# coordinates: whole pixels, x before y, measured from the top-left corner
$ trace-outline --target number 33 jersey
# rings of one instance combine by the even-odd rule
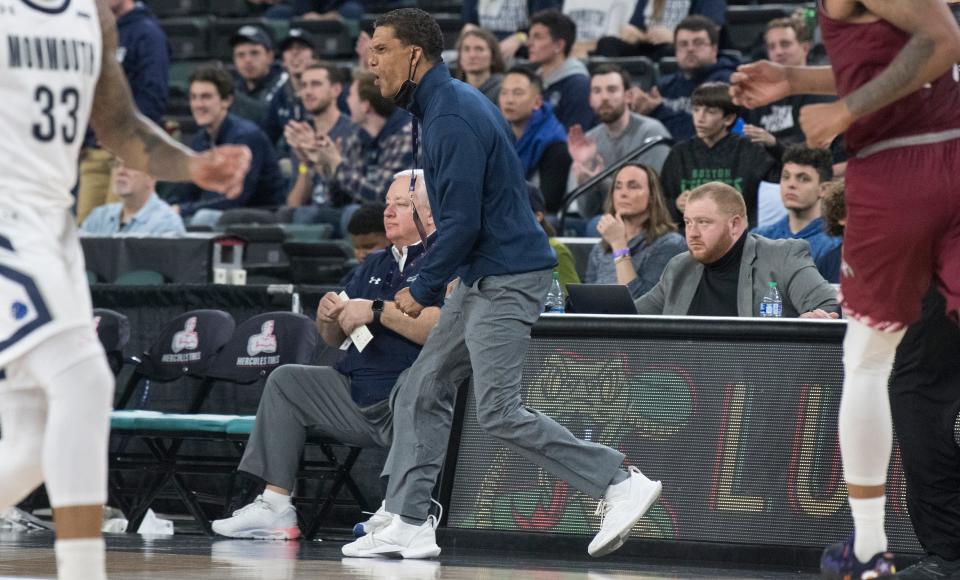
[[[102,38],[95,0],[0,0],[0,161],[0,196],[36,205],[69,208],[74,201],[70,192],[77,180],[78,155],[85,136],[101,66]]]

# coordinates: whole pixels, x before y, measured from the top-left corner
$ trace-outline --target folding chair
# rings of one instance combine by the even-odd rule
[[[114,375],[118,375],[126,360],[124,356],[124,349],[130,339],[130,326],[128,317],[118,312],[108,309],[100,308],[93,311],[94,325],[100,341],[105,351],[109,365]]]
[[[130,522],[129,530],[136,531],[149,505],[172,478],[181,498],[189,494],[181,478],[177,477],[173,467],[183,439],[173,440],[155,434],[152,425],[144,429],[137,423],[148,416],[157,417],[163,414],[157,411],[125,410],[138,386],[144,381],[145,395],[152,384],[174,383],[186,379],[196,390],[190,403],[181,410],[195,414],[205,397],[204,373],[216,354],[228,341],[236,325],[229,314],[216,310],[196,310],[182,314],[163,327],[159,337],[142,356],[121,393],[111,420],[111,428],[117,439],[111,447],[109,489],[112,503],[124,512]],[[122,474],[130,471],[141,474],[139,487],[128,502]],[[129,452],[128,447],[133,440],[142,442],[147,452]],[[199,428],[210,429],[209,425],[200,423]]]
[[[201,503],[226,504],[232,495],[236,473],[236,465],[242,455],[253,418],[234,415],[164,413],[151,415],[142,414],[134,418],[134,428],[154,446],[157,460],[162,460],[162,478],[150,491],[133,515],[140,518],[152,501],[158,497],[168,483],[173,485],[179,499],[206,533],[212,535],[209,519]],[[261,389],[270,372],[279,365],[309,362],[318,338],[313,322],[305,316],[289,312],[273,312],[256,316],[237,326],[230,339],[210,362],[204,373],[204,379],[192,406],[194,411],[199,410],[215,386],[221,382]],[[229,487],[225,497],[192,489],[184,475],[229,475]],[[227,442],[228,454],[182,454],[181,445],[187,441]]]
[[[159,383],[169,383],[185,377],[203,378],[214,356],[230,340],[236,323],[228,313],[217,310],[193,310],[179,316],[163,327],[160,336],[142,356],[140,361],[126,384],[116,405],[117,409],[126,409],[138,385],[144,380]],[[195,397],[192,404],[183,411],[196,413],[202,401]]]
[[[281,312],[256,316],[240,325],[234,333],[234,339],[226,346],[207,372],[208,378],[239,384],[253,384],[267,375],[258,365],[306,364],[310,362],[316,345],[317,333],[312,321],[303,315]],[[363,448],[342,443],[322,433],[313,432],[308,435],[306,445],[318,447],[325,458],[321,460],[302,460],[297,476],[298,480],[318,480],[322,483],[329,481],[329,486],[319,485],[311,498],[294,498],[300,503],[310,505],[309,509],[298,511],[305,537],[311,539],[334,506],[339,493],[344,486],[364,511],[369,509],[369,504],[350,473]],[[253,429],[255,417],[249,416],[231,421],[227,427],[227,435],[238,445],[237,449],[242,453],[242,443],[246,441]],[[264,361],[262,346],[276,351],[276,357]],[[333,450],[338,446],[347,448],[346,456],[341,460]],[[231,477],[228,503],[233,494],[236,472]],[[250,497],[244,497],[242,503],[249,503]],[[231,510],[225,505],[225,513]]]

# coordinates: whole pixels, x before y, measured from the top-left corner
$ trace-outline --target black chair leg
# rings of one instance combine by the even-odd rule
[[[333,463],[338,465],[331,483],[327,496],[311,521],[305,535],[308,540],[312,540],[321,524],[327,517],[334,506],[337,497],[341,489],[349,478],[359,495],[359,489],[350,475],[349,470],[354,464],[362,449],[355,447],[350,448],[347,459],[342,463],[337,461],[336,457],[328,447],[322,446],[323,451]],[[361,509],[367,512],[368,508],[364,499]],[[317,500],[319,500],[322,487],[317,491]]]

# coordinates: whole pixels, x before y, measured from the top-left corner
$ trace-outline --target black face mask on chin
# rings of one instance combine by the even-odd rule
[[[413,94],[418,85],[413,81],[419,62],[414,60],[416,54],[412,54],[408,75],[408,79],[404,81],[399,89],[392,99],[396,105],[402,108],[407,108],[411,102]]]

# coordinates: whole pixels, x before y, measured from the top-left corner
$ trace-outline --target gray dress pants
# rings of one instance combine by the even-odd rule
[[[399,379],[391,397],[393,420],[393,441],[383,473],[389,476],[386,498],[387,511],[423,521],[429,513],[431,494],[446,454],[452,420],[455,389],[472,373],[478,423],[484,431],[518,454],[594,498],[602,496],[624,458],[623,453],[599,444],[580,440],[550,418],[522,404],[520,393],[521,378],[532,326],[541,313],[552,274],[549,269],[521,274],[485,277],[470,287],[461,284],[445,302],[438,322],[413,366]]]
[[[333,368],[302,365],[285,365],[276,369],[267,380],[258,409],[254,427],[238,469],[261,478],[269,484],[289,490],[293,490],[301,452],[309,430],[317,429],[341,442],[366,447],[389,447],[391,442],[391,417],[387,399],[362,409],[350,397],[350,379]]]

